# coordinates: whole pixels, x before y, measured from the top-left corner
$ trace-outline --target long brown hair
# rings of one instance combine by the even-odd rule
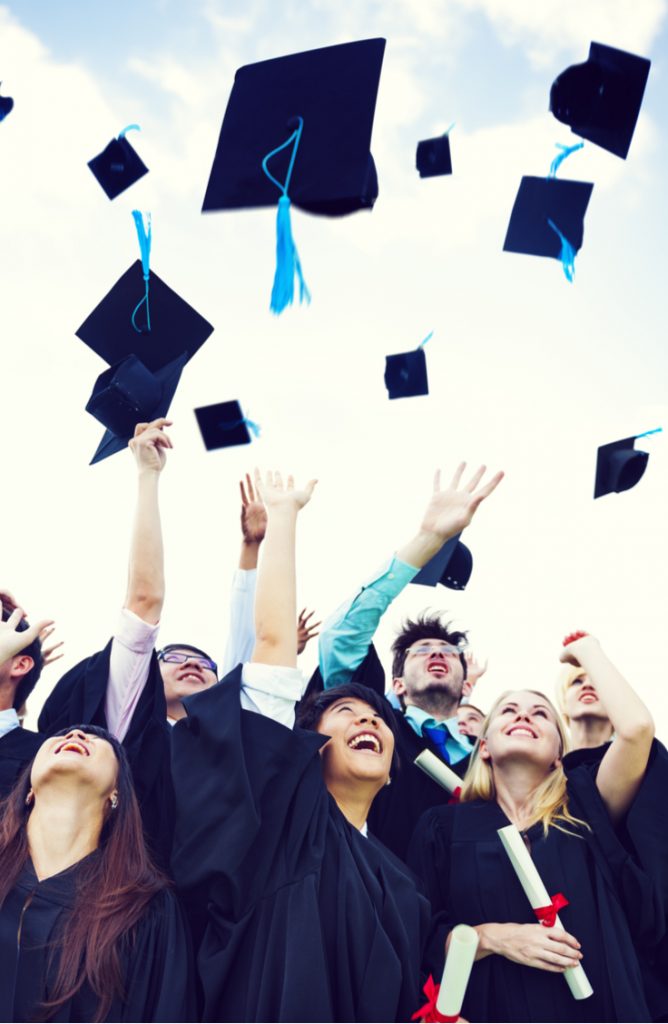
[[[89,725],[62,730],[58,735],[64,735],[76,728],[104,739],[112,745],[118,762],[118,807],[108,814],[101,833],[98,855],[90,857],[80,869],[74,905],[66,915],[50,951],[50,962],[56,967],[55,980],[49,999],[42,1002],[47,1019],[74,996],[86,982],[99,999],[95,1022],[105,1021],[115,997],[123,997],[123,975],[121,961],[121,947],[146,910],[151,899],[169,884],[153,863],[145,843],[139,809],[126,756],[119,742],[105,730]],[[15,884],[29,857],[26,823],[29,815],[26,800],[30,787],[31,764],[24,769],[12,791],[0,804],[0,908]],[[37,983],[45,985],[46,977]]]

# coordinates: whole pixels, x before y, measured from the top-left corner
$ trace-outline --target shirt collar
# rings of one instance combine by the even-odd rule
[[[5,735],[14,729],[20,727],[20,722],[15,708],[9,708],[8,709],[0,710],[0,737]]]
[[[448,748],[454,748],[461,752],[461,758],[470,754],[473,748],[466,738],[461,735],[458,730],[458,719],[456,715],[448,719],[438,721],[422,709],[414,705],[406,705],[404,714],[410,725],[418,735],[422,735],[424,727],[443,727],[446,731]]]

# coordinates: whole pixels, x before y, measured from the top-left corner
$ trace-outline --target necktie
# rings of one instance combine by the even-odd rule
[[[424,725],[422,729],[423,735],[427,736],[434,744],[437,748],[443,760],[447,764],[451,764],[451,759],[447,749],[447,731],[445,727],[441,725],[436,725],[432,726]]]

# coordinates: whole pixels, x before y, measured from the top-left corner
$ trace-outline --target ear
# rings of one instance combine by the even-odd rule
[[[470,682],[468,678],[463,682],[462,691],[462,697],[470,697],[474,687],[474,684]]]
[[[393,688],[394,693],[398,696],[404,695],[407,692],[403,677],[394,677],[392,682]]]
[[[19,654],[14,657],[12,661],[12,665],[10,674],[12,679],[19,680],[27,675],[31,671],[34,666],[34,661],[32,657],[26,654]]]
[[[488,762],[491,761],[491,756],[487,746],[486,739],[481,737],[478,742],[479,742],[479,755],[478,755],[480,759]]]

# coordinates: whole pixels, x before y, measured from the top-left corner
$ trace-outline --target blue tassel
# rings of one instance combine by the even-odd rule
[[[585,143],[582,141],[570,147],[559,143],[554,144],[561,151],[552,161],[548,175],[548,178],[552,178],[556,177],[556,173],[563,161],[573,153],[583,148]]]
[[[650,436],[663,431],[663,427],[658,427],[660,428],[655,428],[647,431],[636,436],[636,440],[645,437]]]
[[[433,335],[433,330],[428,333],[428,334],[423,340],[418,347],[418,350],[426,345]]]
[[[568,281],[572,283],[574,278],[575,269],[574,264],[576,252],[572,245],[555,224],[552,220],[548,218],[548,224],[557,235],[561,241],[561,249],[559,257],[561,261],[564,273]]]
[[[220,429],[224,431],[230,431],[244,425],[246,426],[256,439],[260,437],[261,431],[261,426],[254,421],[246,417],[242,417],[242,418],[231,423],[225,423],[223,422],[219,424]]]
[[[277,216],[276,267],[271,297],[270,308],[275,314],[279,314],[289,305],[293,304],[294,294],[294,280],[296,275],[299,282],[299,300],[301,304],[305,300],[310,303],[311,298],[310,293],[305,283],[297,250],[292,234],[290,210],[291,203],[287,194],[279,198]]]
[[[144,297],[139,301],[132,314],[131,319],[132,325],[137,333],[151,332],[149,296],[150,268],[150,256],[152,237],[151,214],[147,212],[147,227],[145,227],[143,217],[140,211],[134,209],[132,212],[139,242],[145,291]],[[145,329],[137,326],[136,317],[139,310],[145,303],[147,325]]]

